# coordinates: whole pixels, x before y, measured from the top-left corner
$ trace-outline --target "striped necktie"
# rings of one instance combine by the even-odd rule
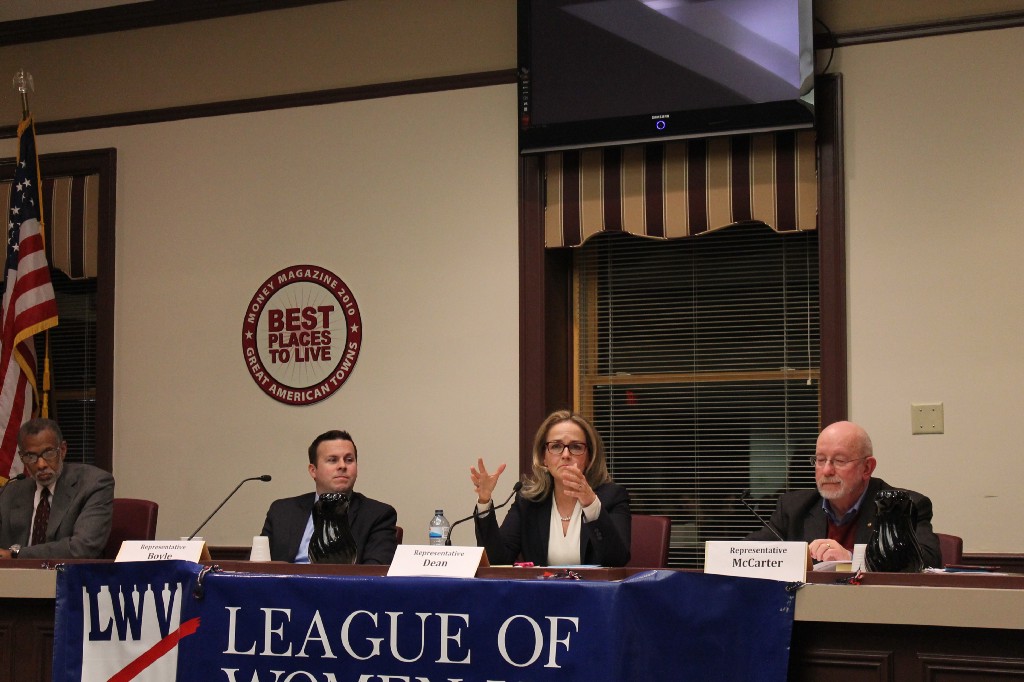
[[[46,532],[50,511],[50,504],[49,499],[50,493],[48,488],[45,487],[41,489],[39,501],[35,511],[31,544],[32,546],[43,544],[46,540]]]

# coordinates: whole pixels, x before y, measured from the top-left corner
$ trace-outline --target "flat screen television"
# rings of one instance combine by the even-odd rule
[[[772,130],[813,127],[813,41],[811,0],[519,0],[518,30],[520,150],[524,152]]]

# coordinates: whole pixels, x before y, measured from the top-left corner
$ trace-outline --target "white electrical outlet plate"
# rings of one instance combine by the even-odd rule
[[[940,434],[944,433],[944,424],[943,403],[915,403],[911,405],[912,417],[912,434]]]

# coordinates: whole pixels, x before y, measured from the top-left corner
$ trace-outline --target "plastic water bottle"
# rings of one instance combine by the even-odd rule
[[[429,525],[429,545],[436,546],[444,546],[450,533],[451,525],[444,515],[443,510],[437,509]]]

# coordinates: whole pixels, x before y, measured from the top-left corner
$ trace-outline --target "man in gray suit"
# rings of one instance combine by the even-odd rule
[[[65,463],[67,444],[57,423],[48,419],[32,419],[22,424],[18,439],[19,452],[27,477],[23,480],[12,480],[0,492],[0,558],[95,558],[100,556],[110,534],[115,480],[109,473],[93,466],[76,463]]]

